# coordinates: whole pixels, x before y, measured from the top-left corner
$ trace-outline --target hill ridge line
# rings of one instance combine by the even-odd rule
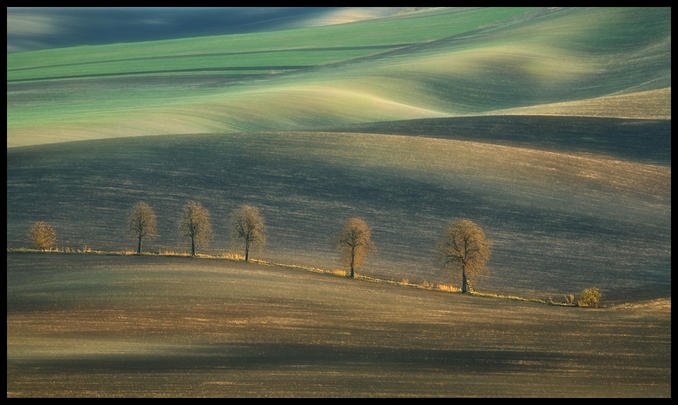
[[[7,248],[6,253],[11,254],[46,254],[79,255],[131,256],[165,258],[185,258],[201,260],[219,260],[238,263],[245,263],[240,255],[229,253],[223,255],[197,254],[193,257],[188,253],[169,252],[153,253],[146,252],[139,254],[131,250],[115,251],[89,249],[54,249],[46,251],[29,248]],[[403,287],[408,287],[438,292],[462,294],[461,289],[445,284],[424,282],[420,283],[412,283],[406,280],[399,281],[356,273],[354,280],[375,283],[381,283]],[[275,262],[259,259],[250,259],[251,264],[267,267],[278,267],[287,269],[298,270],[348,279],[346,271],[338,269],[328,269],[317,267]],[[551,306],[572,307],[577,307],[577,305],[554,301],[550,299],[533,298],[489,292],[472,291],[464,294],[470,296],[538,303]],[[646,300],[632,303],[624,303],[607,306],[601,305],[597,309],[629,309],[645,305]],[[647,302],[658,302],[668,299],[670,304],[670,298],[657,298]]]

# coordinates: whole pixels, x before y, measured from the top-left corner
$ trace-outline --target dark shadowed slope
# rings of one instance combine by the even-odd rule
[[[405,12],[400,8],[380,8],[302,7],[95,7],[84,8],[51,7],[10,7],[8,11],[7,52],[25,51],[72,46],[120,43],[223,34],[237,34],[342,23],[380,17]]]
[[[193,136],[171,136],[79,142],[12,149],[8,150],[8,247],[29,245],[26,233],[31,221],[44,220],[54,224],[62,246],[119,249],[135,246],[124,235],[124,220],[128,209],[139,200],[145,200],[157,210],[160,237],[147,245],[149,249],[187,250],[188,242],[177,237],[176,220],[181,206],[191,198],[202,202],[212,213],[216,237],[209,249],[215,252],[234,248],[227,241],[227,213],[245,202],[262,208],[269,234],[264,257],[274,261],[332,267],[341,266],[332,240],[345,218],[361,215],[371,225],[378,251],[359,272],[416,280],[450,280],[451,275],[434,264],[434,246],[446,221],[465,216],[480,224],[494,244],[489,273],[477,279],[477,288],[531,295],[559,294],[597,285],[609,299],[670,296],[670,167],[582,155],[435,138],[339,133],[261,133]],[[454,274],[451,280],[458,285],[460,275]]]
[[[483,142],[505,145],[527,147],[540,149],[590,153],[608,155],[615,158],[655,164],[671,164],[671,120],[650,120],[592,117],[564,116],[531,116],[509,115],[507,116],[482,116],[422,119],[357,124],[328,130],[342,132],[360,132],[390,134],[411,135]]]

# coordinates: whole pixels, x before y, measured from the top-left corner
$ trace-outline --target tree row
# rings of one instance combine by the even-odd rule
[[[490,244],[482,228],[469,219],[458,219],[447,223],[437,245],[437,252],[442,266],[461,270],[461,292],[472,292],[470,276],[479,273],[490,259]],[[337,236],[337,246],[341,252],[341,257],[348,269],[348,278],[354,278],[356,269],[362,265],[368,253],[375,249],[371,229],[363,218],[352,217],[345,221]],[[233,210],[230,215],[229,224],[231,236],[242,243],[245,262],[249,262],[252,248],[264,246],[266,239],[264,219],[257,207],[245,204]],[[184,206],[178,222],[178,229],[181,236],[189,240],[191,256],[196,256],[198,248],[204,246],[212,237],[212,228],[209,211],[199,202],[189,201]],[[144,241],[158,236],[157,227],[157,217],[152,207],[144,202],[138,202],[130,209],[127,221],[127,229],[130,236],[134,238],[137,254],[141,255]],[[56,232],[48,223],[40,221],[33,224],[30,231],[30,236],[35,245],[43,251],[56,247]]]

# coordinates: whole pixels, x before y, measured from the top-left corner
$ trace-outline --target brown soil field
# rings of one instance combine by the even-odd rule
[[[281,267],[229,261],[186,258],[9,253],[7,257],[7,397],[429,397],[671,397],[671,358],[670,298],[647,303],[631,303],[596,309],[573,308],[424,290],[382,283],[369,282]]]

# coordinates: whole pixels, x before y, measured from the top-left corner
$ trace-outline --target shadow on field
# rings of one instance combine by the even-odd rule
[[[9,363],[20,363],[24,366],[56,370],[63,372],[100,371],[132,371],[155,372],[208,369],[237,370],[247,370],[313,366],[385,366],[391,368],[430,368],[456,371],[499,372],[541,370],[557,366],[560,361],[573,360],[558,353],[530,351],[492,350],[455,350],[409,349],[374,347],[345,347],[325,345],[279,344],[238,344],[203,345],[172,353],[105,355],[92,357],[28,360],[9,360]]]
[[[671,120],[655,120],[600,117],[528,115],[485,116],[430,118],[354,124],[339,128],[323,129],[329,131],[398,134],[484,142],[502,145],[538,148],[554,151],[564,151],[605,154],[618,158],[653,164],[670,165],[671,161]]]

